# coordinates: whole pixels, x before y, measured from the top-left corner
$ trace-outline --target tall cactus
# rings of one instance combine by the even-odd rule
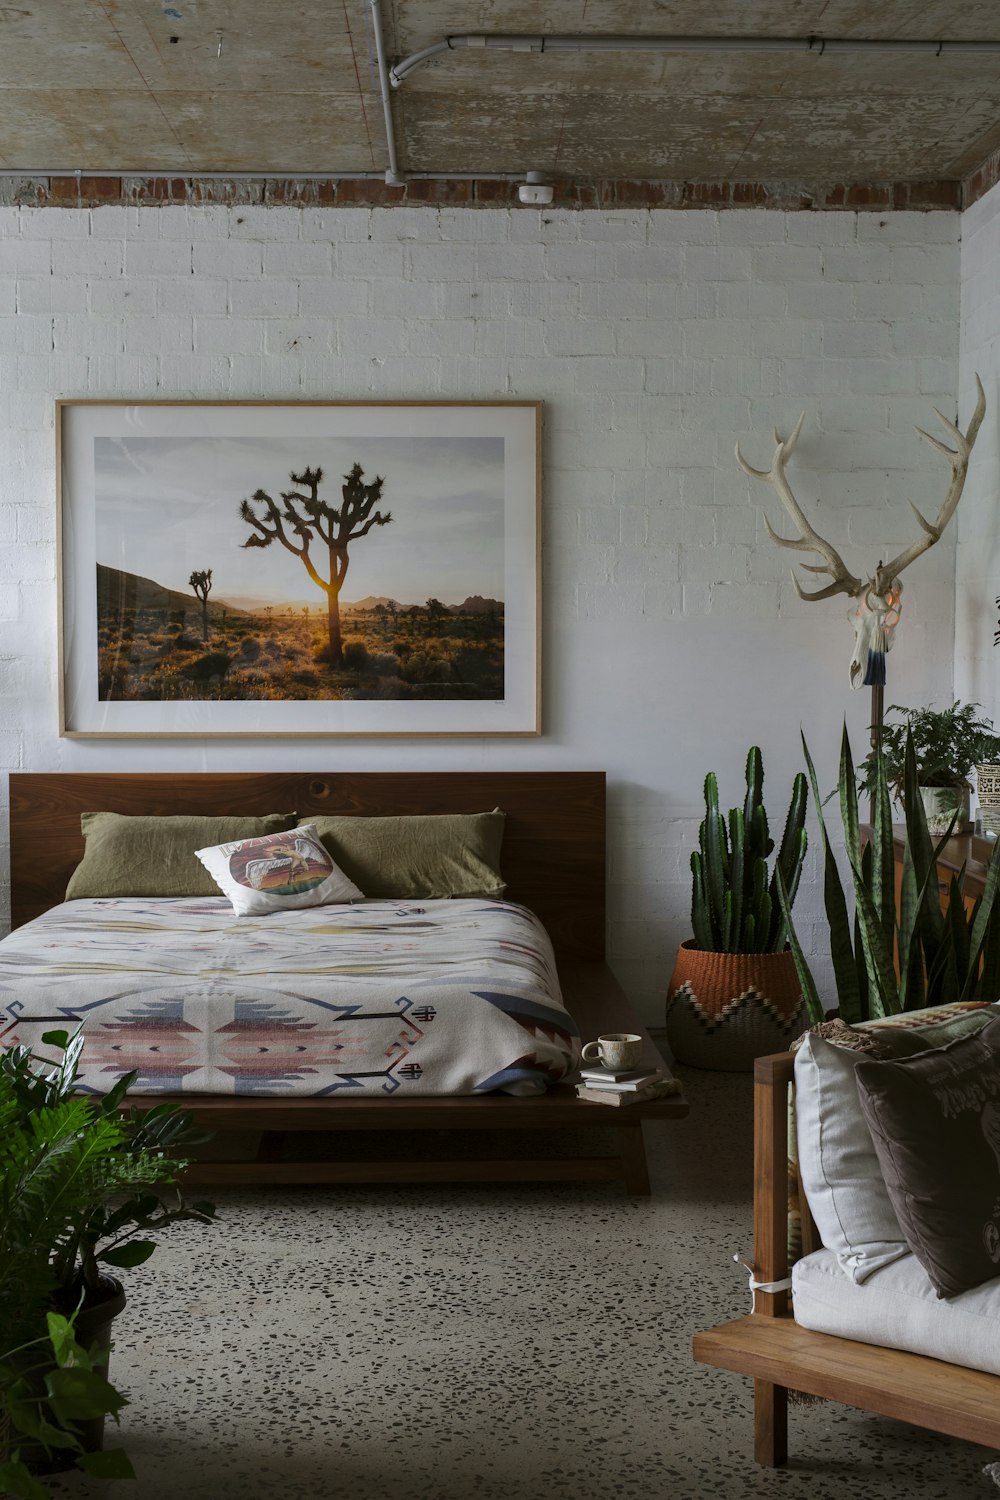
[[[733,953],[782,951],[787,940],[787,928],[780,902],[777,882],[779,869],[791,906],[799,881],[808,840],[804,825],[807,798],[806,779],[802,772],[795,776],[789,810],[775,866],[769,877],[767,860],[775,848],[762,799],[763,775],[761,752],[756,745],[749,750],[746,768],[747,791],[743,808],[730,809],[727,821],[720,812],[717,777],[710,771],[705,780],[706,815],[699,828],[699,849],[692,852],[692,926],[697,949]]]

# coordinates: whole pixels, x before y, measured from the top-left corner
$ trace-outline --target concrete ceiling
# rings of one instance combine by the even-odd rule
[[[413,73],[391,98],[401,170],[445,174],[520,174],[532,168],[570,179],[789,180],[808,176],[846,181],[962,179],[1000,146],[1000,54],[694,52],[673,54],[454,50]],[[0,172],[358,174],[384,172],[388,161],[369,0],[125,0],[0,0]],[[451,33],[688,34],[948,40],[1000,38],[1000,4],[989,0],[717,0],[478,0],[382,0],[386,51],[393,62]]]

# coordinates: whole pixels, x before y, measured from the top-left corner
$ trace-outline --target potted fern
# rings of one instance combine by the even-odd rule
[[[716,774],[709,771],[705,783],[706,814],[699,828],[699,849],[691,853],[693,937],[681,944],[669,988],[666,1015],[668,1039],[676,1061],[725,1070],[749,1070],[756,1055],[785,1048],[803,1026],[802,994],[792,953],[787,947],[788,921],[778,901],[779,871],[790,909],[798,886],[808,841],[804,825],[807,795],[805,774],[795,776],[782,841],[772,870],[767,859],[775,851],[762,798],[763,770],[760,748],[751,747],[746,763],[746,793],[743,807],[730,809],[727,819],[721,814]]]
[[[122,1114],[123,1100],[136,1075],[125,1075],[104,1098],[74,1093],[83,1036],[50,1031],[42,1040],[60,1054],[55,1064],[45,1063],[21,1045],[0,1053],[0,1492],[35,1500],[47,1493],[32,1474],[77,1465],[93,1473],[119,1478],[132,1472],[122,1453],[100,1453],[104,1415],[116,1415],[124,1400],[106,1380],[111,1322],[126,1303],[122,1287],[107,1271],[141,1265],[155,1252],[154,1235],[176,1221],[211,1221],[216,1210],[208,1203],[187,1204],[178,1193],[165,1190],[186,1162],[177,1154],[204,1137],[192,1130],[190,1114],[164,1102],[142,1117]]]
[[[898,722],[886,722],[881,729],[881,751],[887,782],[895,799],[905,804],[904,771],[907,737],[913,741],[916,769],[917,796],[923,803],[930,834],[939,835],[950,827],[957,833],[967,832],[970,826],[970,771],[979,764],[1000,761],[1000,737],[995,734],[991,720],[980,717],[981,705],[955,703],[939,711],[928,707],[911,709],[892,704],[887,714],[900,716]],[[876,758],[872,751],[860,765],[860,783],[862,791],[875,794]]]

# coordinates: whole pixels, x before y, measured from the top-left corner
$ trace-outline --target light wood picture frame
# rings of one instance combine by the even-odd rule
[[[63,400],[56,403],[61,735],[69,737],[432,735],[532,735],[540,732],[540,401],[378,401],[244,402]]]

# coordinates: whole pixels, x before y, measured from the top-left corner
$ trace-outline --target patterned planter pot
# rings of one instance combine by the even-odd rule
[[[992,833],[1000,835],[1000,764],[992,763],[976,764],[976,791],[980,809],[979,816],[984,834]]]
[[[981,805],[992,807],[1000,806],[1000,764],[992,763],[976,764],[977,797]]]
[[[669,987],[666,1008],[666,1027],[669,1044],[677,1062],[724,1071],[750,1071],[757,1056],[786,1050],[806,1026],[805,1008],[791,953],[727,954],[695,949],[692,939],[681,945]]]

